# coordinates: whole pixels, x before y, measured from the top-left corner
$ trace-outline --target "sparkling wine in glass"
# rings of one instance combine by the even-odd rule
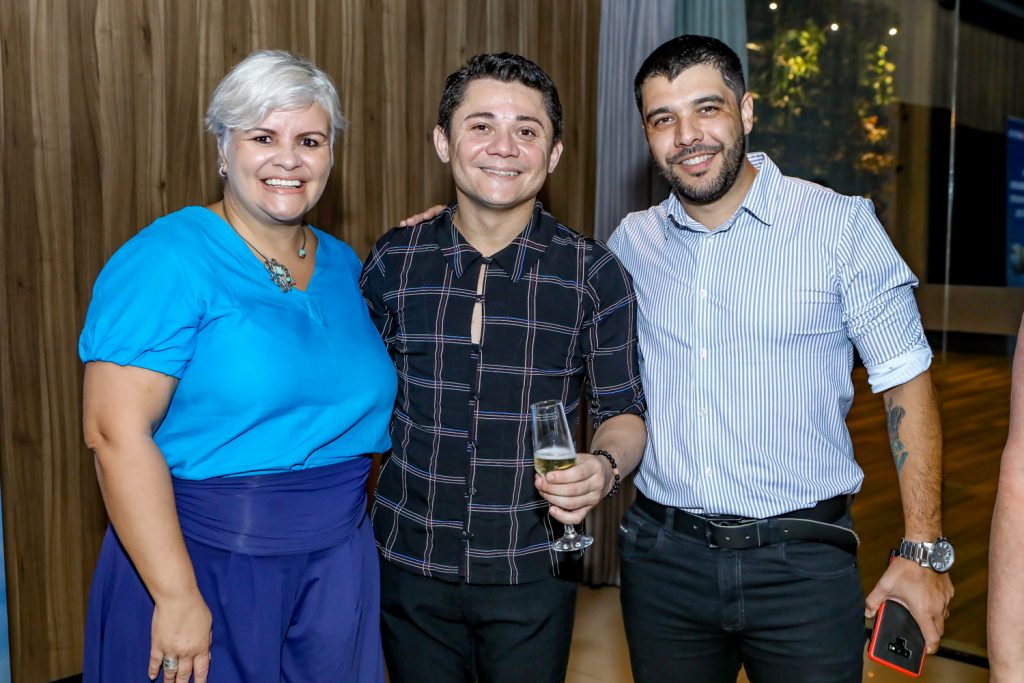
[[[562,402],[557,400],[549,400],[531,404],[530,409],[535,470],[542,476],[551,471],[567,469],[575,465],[576,459],[576,451],[569,430],[567,420]],[[595,541],[591,536],[577,533],[573,526],[565,524],[563,537],[553,542],[551,548],[562,553],[585,549]]]

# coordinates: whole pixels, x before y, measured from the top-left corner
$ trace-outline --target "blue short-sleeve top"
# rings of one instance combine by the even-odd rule
[[[207,208],[189,207],[159,219],[123,245],[111,258],[98,277],[78,347],[82,362],[103,361],[149,369],[179,379],[166,416],[153,435],[174,476],[185,479],[274,473],[327,465],[366,453],[386,451],[390,446],[388,428],[397,388],[395,369],[370,318],[357,282],[362,265],[350,246],[315,228],[317,242],[315,271],[306,290],[281,291],[231,226]]]

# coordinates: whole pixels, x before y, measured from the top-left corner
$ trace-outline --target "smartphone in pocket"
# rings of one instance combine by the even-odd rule
[[[922,670],[926,651],[924,637],[919,626],[907,608],[894,600],[886,600],[878,610],[868,650],[868,658],[912,677],[918,677]]]

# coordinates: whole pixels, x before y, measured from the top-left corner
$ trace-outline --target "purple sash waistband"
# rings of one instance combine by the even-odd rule
[[[173,479],[179,521],[184,537],[221,549],[251,555],[278,555],[316,551],[339,544],[359,526],[366,513],[365,485],[371,462],[370,456],[360,456],[332,465],[281,473],[240,477],[219,477],[203,480]]]

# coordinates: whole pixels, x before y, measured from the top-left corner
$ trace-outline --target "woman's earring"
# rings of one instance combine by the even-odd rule
[[[222,161],[219,166],[218,172],[221,177],[225,179],[227,178],[227,173],[226,166],[223,161]]]

